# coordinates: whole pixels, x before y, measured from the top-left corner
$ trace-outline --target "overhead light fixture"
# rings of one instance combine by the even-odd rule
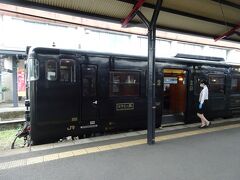
[[[183,77],[179,77],[178,79],[179,81],[183,81]]]

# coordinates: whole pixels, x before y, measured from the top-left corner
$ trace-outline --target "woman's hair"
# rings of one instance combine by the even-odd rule
[[[201,79],[200,84],[202,83],[206,85],[208,85],[207,81],[206,80],[202,80]]]

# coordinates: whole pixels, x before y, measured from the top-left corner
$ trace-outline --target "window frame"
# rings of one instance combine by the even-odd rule
[[[108,92],[109,97],[140,97],[141,95],[141,71],[124,70],[111,70],[113,71],[109,71],[109,94]],[[115,73],[119,73],[119,74],[121,73],[125,75],[136,74],[138,78],[138,82],[134,84],[126,83],[116,83],[119,85],[133,85],[138,86],[138,94],[136,95],[121,95],[121,93],[120,91],[120,95],[114,95],[112,91],[113,88],[112,87],[113,84],[117,84],[112,82],[111,83],[111,78],[113,81],[112,75]]]
[[[40,65],[39,60],[35,58],[28,58],[27,62],[28,76],[28,81],[37,81],[39,78],[39,70],[40,66],[39,68]]]
[[[235,75],[231,77],[230,92],[231,92],[231,94],[240,94],[240,89],[239,92],[233,92],[233,90],[232,90],[232,82],[233,82],[233,79],[239,79],[239,82],[240,82],[240,75]],[[240,84],[240,83],[239,84]]]
[[[48,59],[47,61],[46,59],[45,66],[45,79],[48,81],[57,81],[58,79],[58,61],[55,59]],[[55,77],[55,79],[51,80],[52,79],[48,79],[48,71],[49,73],[48,68],[48,62],[50,61],[54,61],[56,66],[55,69],[55,74],[56,72]]]
[[[75,60],[70,58],[62,58],[60,59],[59,60],[59,82],[66,83],[76,83],[77,82],[76,78],[76,74],[77,72],[76,71],[77,67],[76,69],[77,64]],[[73,77],[70,77],[70,81],[62,81],[61,78],[62,80],[61,75],[62,75],[61,70],[62,70],[61,67],[62,61],[72,61],[73,63],[73,68],[74,70]]]
[[[98,85],[97,87],[98,79],[98,66],[94,64],[81,64],[81,85],[82,89],[81,96],[85,98],[88,97],[96,97],[98,93]],[[84,92],[84,81],[83,83],[85,75],[83,72],[83,68],[94,68],[95,72],[95,78],[94,76],[95,80],[94,89],[94,94],[89,95],[85,95]]]

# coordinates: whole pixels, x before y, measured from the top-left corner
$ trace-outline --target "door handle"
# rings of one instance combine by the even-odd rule
[[[98,104],[98,101],[96,100],[92,102],[95,106],[96,105]]]

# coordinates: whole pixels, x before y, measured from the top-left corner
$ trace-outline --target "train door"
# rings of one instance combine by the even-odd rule
[[[221,115],[225,113],[226,111],[226,86],[225,88],[226,80],[226,75],[224,74],[210,74],[208,75],[209,83],[209,109],[211,112],[209,115],[214,117],[216,114]]]
[[[81,106],[81,129],[90,128],[94,128],[98,126],[98,122],[97,121],[99,118],[98,107],[97,88],[97,66],[95,65],[90,65],[82,64],[81,67],[81,71],[82,75],[81,76],[82,84],[82,88],[81,93],[82,91]]]
[[[163,69],[163,91],[162,119],[162,124],[177,123],[183,123],[185,120],[186,112],[187,92],[187,71],[182,69],[165,68],[167,69]]]

